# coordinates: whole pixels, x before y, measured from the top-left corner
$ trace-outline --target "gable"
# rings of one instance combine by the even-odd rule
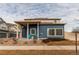
[[[5,30],[7,30],[7,25],[5,21],[1,18],[0,19],[0,29]]]

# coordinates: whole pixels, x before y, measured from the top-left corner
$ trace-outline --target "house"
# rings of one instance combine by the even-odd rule
[[[33,18],[29,19],[25,19],[21,21],[15,21],[15,22],[17,25],[17,33],[16,38],[21,38],[34,39],[41,39],[54,38],[64,38],[64,22],[63,24],[60,20],[62,19],[58,18]]]
[[[16,34],[16,25],[15,24],[7,23],[1,18],[0,19],[0,38],[5,38],[16,37],[15,34],[16,36],[15,32]]]
[[[0,38],[5,38],[9,36],[7,36],[8,34],[8,27],[6,22],[1,18],[0,19]]]
[[[16,37],[16,24],[8,23],[7,22],[8,29],[9,33],[8,31],[8,35],[9,39],[11,37]]]

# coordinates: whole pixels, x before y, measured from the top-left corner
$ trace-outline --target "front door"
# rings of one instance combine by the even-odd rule
[[[36,39],[37,37],[36,32],[36,28],[30,28],[30,39]]]

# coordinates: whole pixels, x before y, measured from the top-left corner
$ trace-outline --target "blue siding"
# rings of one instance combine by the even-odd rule
[[[47,28],[63,28],[63,31],[64,31],[64,25],[60,25],[52,24],[54,25],[50,24],[40,24],[40,26],[39,31],[40,29],[39,33],[39,37],[42,38],[48,38],[47,35]],[[53,38],[64,38],[64,32],[63,34],[63,36],[57,37],[59,36],[53,36]]]
[[[29,34],[32,36],[34,36],[34,38],[37,38],[37,24],[31,24],[33,25],[29,25]],[[35,28],[36,30],[36,35],[32,35],[30,34],[30,30],[31,28]],[[32,37],[31,36],[31,38],[32,38]]]
[[[22,36],[23,38],[27,38],[27,25],[23,27],[22,30]],[[30,33],[30,29],[33,28],[37,28],[37,27],[36,23],[35,25],[33,24],[31,25],[29,25],[29,35]],[[36,29],[36,31],[37,31],[37,30]],[[36,33],[37,35],[37,32]]]
[[[23,38],[27,38],[27,26],[24,26],[22,29],[22,36]]]
[[[39,38],[48,38],[47,35],[47,28],[63,28],[63,31],[64,31],[64,26],[65,25],[60,24],[62,25],[50,24],[40,24],[39,27]],[[23,27],[25,28],[22,29],[22,37],[27,38],[27,25]],[[53,38],[64,38],[64,32],[63,33],[63,36],[58,36],[60,37],[56,36],[51,37]],[[30,24],[29,29],[32,28],[37,28],[37,25],[31,25]],[[38,32],[37,31],[37,33],[38,33]]]

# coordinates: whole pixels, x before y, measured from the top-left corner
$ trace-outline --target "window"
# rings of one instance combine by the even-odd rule
[[[48,28],[47,31],[47,36],[58,36],[56,35],[60,36],[63,35],[63,29],[61,28]]]
[[[36,28],[32,28],[31,27],[30,32],[31,35],[35,35],[36,33]]]
[[[62,35],[62,29],[56,29],[56,35]]]
[[[55,35],[55,32],[54,34],[55,30],[53,29],[49,29],[48,31],[48,35]]]

